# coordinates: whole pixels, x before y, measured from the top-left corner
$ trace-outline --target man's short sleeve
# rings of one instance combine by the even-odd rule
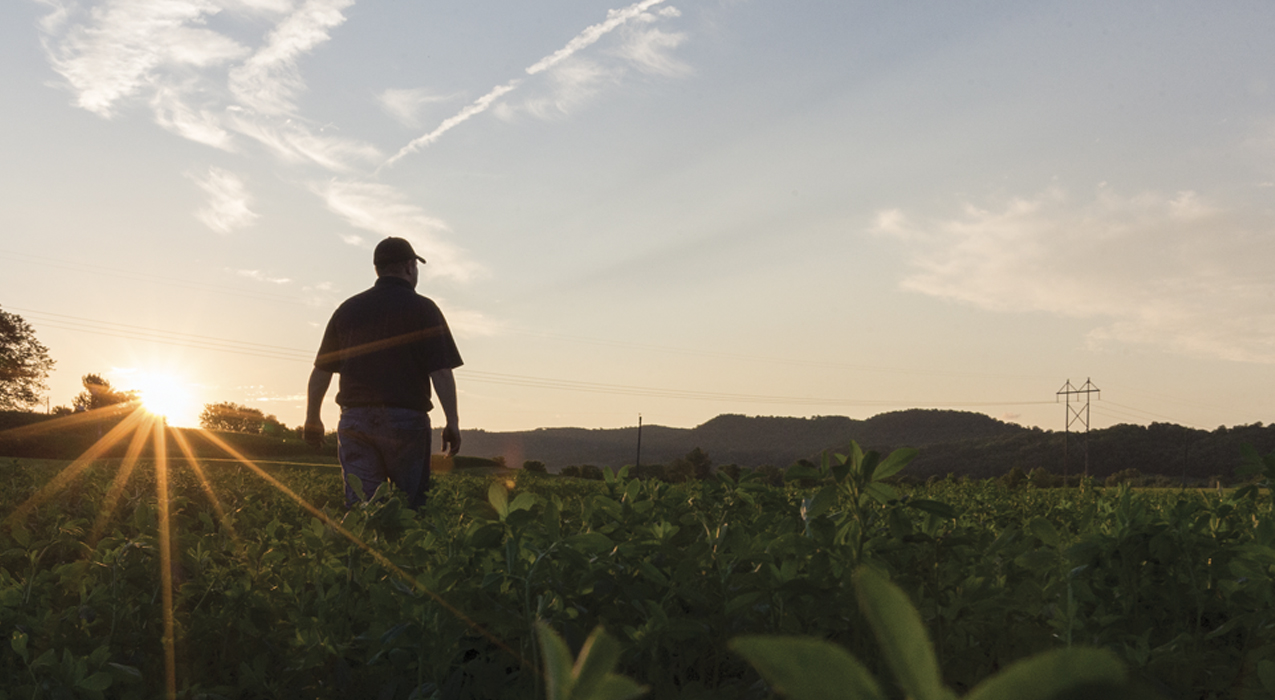
[[[339,328],[340,309],[338,309],[329,320],[314,363],[315,368],[326,372],[339,373],[341,368],[341,334]]]

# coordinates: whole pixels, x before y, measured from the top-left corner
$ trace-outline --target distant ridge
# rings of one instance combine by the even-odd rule
[[[864,448],[885,453],[901,447],[917,447],[921,452],[905,473],[916,478],[953,474],[977,478],[1000,477],[1016,467],[1026,473],[1039,467],[1054,473],[1081,474],[1085,468],[1085,443],[1088,439],[1089,474],[1099,479],[1132,468],[1145,475],[1155,474],[1198,481],[1231,477],[1240,461],[1240,445],[1250,444],[1264,455],[1275,450],[1275,427],[1258,423],[1206,431],[1160,422],[1147,426],[1122,424],[1081,434],[1026,428],[974,412],[930,409],[910,409],[880,414],[863,421],[835,415],[806,418],[721,415],[691,429],[645,426],[642,433],[642,463],[666,465],[697,447],[707,452],[715,465],[736,464],[742,467],[769,465],[784,468],[801,459],[815,459],[823,451],[846,452],[852,439]],[[635,462],[637,428],[595,430],[562,428],[503,433],[476,430],[464,432],[464,454],[485,457],[503,455],[510,466],[519,466],[526,460],[542,460],[554,473],[566,466],[591,464],[616,468]],[[1069,459],[1064,463],[1064,442]]]
[[[979,440],[1018,434],[1028,429],[973,412],[912,409],[881,414],[863,421],[841,416],[819,416],[810,418],[720,415],[695,428],[686,429],[649,425],[642,428],[642,462],[646,464],[669,463],[697,447],[708,453],[716,465],[735,464],[745,467],[768,465],[784,467],[800,459],[809,458],[827,449],[844,449],[853,439],[868,449],[889,449],[902,446],[917,447],[963,440]],[[482,456],[504,456],[510,466],[520,465],[526,460],[540,460],[555,472],[566,466],[588,464],[618,468],[637,459],[637,427],[609,429],[552,428],[513,432],[464,431],[463,454]]]

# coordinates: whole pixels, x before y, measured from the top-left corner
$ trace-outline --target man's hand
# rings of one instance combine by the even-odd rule
[[[322,421],[317,420],[308,420],[304,425],[303,433],[305,442],[315,447],[323,447],[325,440],[325,430]]]
[[[456,426],[448,424],[442,431],[442,449],[446,452],[448,457],[454,457],[459,451],[461,443],[461,439],[459,430]]]

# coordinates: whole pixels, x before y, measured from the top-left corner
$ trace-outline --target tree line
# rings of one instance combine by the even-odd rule
[[[36,337],[34,330],[20,315],[0,309],[0,410],[15,411],[31,411],[38,407],[48,389],[47,379],[55,364],[47,348]],[[200,427],[210,430],[283,437],[299,433],[301,428],[289,428],[275,417],[255,408],[229,402],[206,403],[200,417]],[[141,399],[137,390],[119,390],[100,374],[90,373],[82,377],[83,390],[72,399],[70,406],[59,405],[50,412],[57,416],[99,409],[114,405],[136,402]]]

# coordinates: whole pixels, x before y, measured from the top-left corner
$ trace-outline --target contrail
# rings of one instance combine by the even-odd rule
[[[561,62],[580,50],[594,44],[606,34],[638,16],[649,8],[666,0],[642,0],[625,8],[609,10],[606,21],[588,27],[572,39],[561,49],[525,69],[527,75],[535,75],[548,69]],[[522,80],[516,78],[493,89],[455,115],[447,119],[432,131],[412,141],[385,162],[380,168],[386,167],[432,143],[447,131],[474,116],[487,110],[495,100],[517,88]]]

